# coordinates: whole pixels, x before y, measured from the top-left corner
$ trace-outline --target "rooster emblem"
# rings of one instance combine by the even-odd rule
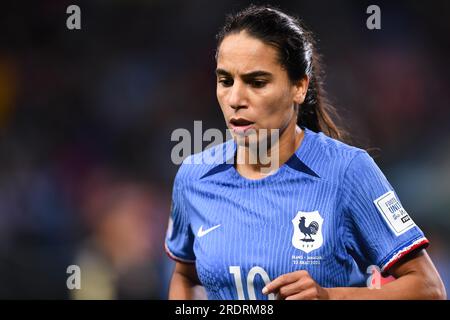
[[[312,251],[321,247],[323,243],[322,231],[323,219],[320,215],[318,211],[310,212],[305,212],[299,211],[292,221],[294,228],[292,239],[292,243],[294,247],[308,253]]]
[[[307,227],[305,223],[306,219],[304,216],[300,218],[299,228],[300,230],[304,235],[305,237],[300,241],[310,242],[314,242],[314,239],[312,239],[312,235],[316,235],[318,230],[319,230],[319,225],[316,221],[312,221]],[[306,237],[309,236],[309,239]]]

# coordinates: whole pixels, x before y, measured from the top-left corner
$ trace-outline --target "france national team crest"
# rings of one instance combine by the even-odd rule
[[[305,212],[299,211],[295,217],[292,221],[294,226],[294,230],[292,240],[292,245],[296,248],[308,253],[321,247],[323,243],[322,228],[323,223],[323,219],[320,215],[318,211],[310,212]]]

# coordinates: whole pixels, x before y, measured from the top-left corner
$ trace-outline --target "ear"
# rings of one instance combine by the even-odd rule
[[[294,103],[299,105],[303,103],[305,99],[309,83],[309,77],[305,75],[304,77],[297,81],[294,85]]]

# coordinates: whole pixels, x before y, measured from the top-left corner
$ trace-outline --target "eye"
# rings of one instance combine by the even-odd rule
[[[252,80],[254,81],[250,81],[252,82],[250,83],[252,87],[257,88],[263,88],[267,83],[267,81],[263,80]]]
[[[221,78],[217,80],[219,81],[218,82],[224,87],[231,87],[233,85],[234,81],[231,79],[225,78]]]

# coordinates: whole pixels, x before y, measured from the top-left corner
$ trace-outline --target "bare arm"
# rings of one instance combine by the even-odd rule
[[[192,264],[176,262],[175,268],[171,279],[169,291],[169,300],[187,300],[206,299],[206,295],[204,289],[199,281],[195,267],[195,264]]]
[[[272,292],[277,293],[280,299],[298,300],[305,299],[381,299],[385,300],[390,299],[446,299],[446,291],[441,279],[434,265],[425,250],[420,250],[419,252],[409,255],[392,267],[390,273],[397,279],[377,289],[345,287],[335,288],[324,288],[317,284],[306,271],[302,270],[282,275],[271,282],[263,289],[263,293],[267,294]]]
[[[389,273],[397,279],[384,285],[379,289],[359,288],[331,288],[327,289],[330,299],[446,299],[446,291],[441,279],[433,263],[425,250],[420,251],[411,255],[404,260],[399,262],[393,266]]]

